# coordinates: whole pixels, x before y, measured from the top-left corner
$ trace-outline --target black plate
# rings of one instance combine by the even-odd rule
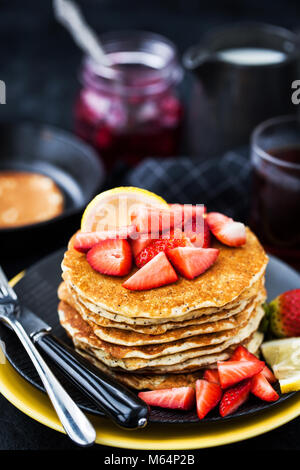
[[[23,303],[25,304],[52,326],[54,335],[69,344],[71,343],[59,323],[57,313],[57,288],[61,280],[61,270],[60,266],[64,250],[60,250],[42,260],[28,269],[25,276],[17,285],[15,289]],[[13,332],[4,326],[0,324],[0,335],[5,344],[7,358],[16,370],[27,380],[39,389],[44,391],[42,384],[26,353]],[[266,276],[266,281],[269,298],[273,298],[280,293],[300,286],[300,276],[284,263],[275,258],[271,257]],[[219,417],[217,409],[213,410],[202,422],[214,422],[228,420],[238,417],[252,414],[280,404],[295,393],[283,394],[278,401],[273,403],[264,402],[253,396],[235,413],[225,418]],[[168,423],[188,423],[199,422],[195,410],[187,412],[152,408],[150,418],[151,422]],[[55,373],[74,399],[83,410],[98,415],[102,415],[92,402],[84,396],[62,376],[59,370],[55,368]],[[275,387],[279,393],[279,386]]]

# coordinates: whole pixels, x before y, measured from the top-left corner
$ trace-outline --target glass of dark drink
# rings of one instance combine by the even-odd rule
[[[266,121],[258,126],[253,132],[251,140],[251,155],[253,167],[252,205],[251,211],[250,224],[267,250],[269,252],[283,259],[300,270],[300,119],[296,116],[283,116]]]
[[[108,66],[96,63],[89,57],[84,59],[80,77],[82,86],[75,104],[75,132],[97,150],[109,169],[113,168],[118,160],[133,166],[146,156],[175,156],[178,152],[183,112],[182,103],[178,96],[177,86],[184,74],[178,60],[176,49],[172,42],[157,34],[142,32],[126,31],[101,34],[101,43],[112,65]]]

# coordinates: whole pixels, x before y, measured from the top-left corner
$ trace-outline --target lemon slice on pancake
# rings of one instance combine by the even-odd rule
[[[81,231],[88,232],[106,230],[113,230],[119,227],[124,227],[131,224],[131,214],[141,205],[165,209],[169,207],[166,201],[156,194],[141,188],[133,187],[118,187],[103,192],[99,194],[89,203],[84,212],[81,223]]]
[[[293,337],[291,338],[282,339],[265,342],[261,347],[262,352],[266,360],[272,368],[274,373],[280,384],[281,392],[286,393],[300,390],[300,337]]]

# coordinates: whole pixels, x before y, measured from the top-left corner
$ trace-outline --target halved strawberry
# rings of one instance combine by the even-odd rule
[[[141,392],[137,395],[149,405],[156,406],[164,408],[170,408],[175,409],[190,410],[194,406],[195,400],[195,390],[191,387],[181,387],[177,388],[165,389],[151,391]]]
[[[202,223],[204,213],[206,212],[206,207],[201,204],[194,205],[190,204],[169,204],[169,207],[173,215],[174,219],[174,227],[178,227],[183,231],[186,224],[190,223],[192,219],[195,225]]]
[[[103,274],[118,276],[124,276],[128,274],[132,265],[132,255],[130,246],[127,240],[121,239],[117,240],[103,240],[92,247],[87,254],[87,261],[93,269]]]
[[[258,358],[253,354],[248,351],[244,346],[240,345],[235,349],[235,350],[230,360],[232,361],[245,360],[250,360],[260,362]],[[276,382],[276,378],[270,369],[265,365],[261,372],[267,379],[270,383],[272,383]]]
[[[164,230],[169,230],[174,227],[174,221],[173,214],[168,208],[164,209],[160,209],[141,205],[137,209],[133,211],[131,215],[131,219],[132,223],[136,226],[137,232],[142,233],[150,233],[152,238],[158,238],[159,234]]]
[[[103,240],[110,239],[126,239],[135,233],[136,228],[133,224],[129,226],[121,227],[114,230],[101,231],[91,232],[77,232],[74,238],[74,242],[73,247],[78,251],[82,252],[86,252],[99,242]]]
[[[132,212],[131,217],[132,223],[136,225],[138,233],[151,233],[153,238],[165,231],[169,232],[175,227],[184,231],[184,227],[192,218],[196,225],[202,221],[205,208],[203,205],[198,205],[194,206],[190,205],[171,204],[168,208],[164,209],[152,207],[141,206]]]
[[[155,288],[169,284],[177,281],[178,277],[172,266],[168,260],[164,252],[161,252],[154,257],[150,262],[145,265],[123,283],[123,287],[132,290],[147,290]]]
[[[197,412],[199,419],[203,419],[219,402],[222,396],[222,390],[220,386],[216,383],[208,382],[208,381],[200,379],[196,381],[196,400]]]
[[[167,250],[167,255],[173,265],[179,273],[183,276],[188,279],[192,279],[198,276],[208,269],[216,260],[220,250],[211,248],[203,249],[205,248],[187,247],[180,247]]]
[[[203,216],[206,211],[205,206],[201,205],[193,205],[187,204],[183,205],[177,204],[168,204],[174,214],[174,226],[180,228],[191,241],[194,247],[199,247],[206,248],[210,246],[210,233],[208,225],[206,221]],[[178,220],[178,214],[181,214],[181,225],[177,225],[180,221],[180,216]]]
[[[251,391],[254,395],[261,399],[265,401],[275,401],[280,397],[277,393],[273,388],[267,379],[263,374],[264,373],[258,373],[252,378]]]
[[[192,224],[186,224],[184,228],[184,234],[189,238],[191,242],[194,247],[206,248],[210,247],[210,243],[211,239],[210,232],[208,225],[205,219],[202,218],[202,222],[200,223],[196,226],[192,220]]]
[[[245,380],[236,386],[226,390],[221,400],[219,408],[220,413],[223,417],[233,413],[245,402],[246,402],[249,396],[251,388],[251,379],[247,379],[249,380]]]
[[[153,241],[148,235],[149,234],[141,234],[137,239],[131,240],[130,241],[131,246],[134,258],[136,258],[141,251],[145,248]]]
[[[262,370],[265,365],[265,363],[261,361],[252,361],[247,360],[241,361],[233,361],[219,361],[217,362],[220,381],[222,388],[226,388],[231,386],[247,378],[253,377],[256,374],[262,371]]]
[[[216,369],[206,369],[204,373],[203,378],[209,382],[220,384],[219,375],[218,370]]]
[[[189,243],[188,239],[180,231],[181,235],[178,234],[178,231],[174,230],[172,236],[174,238],[162,238],[155,240],[151,240],[151,242],[139,253],[135,259],[136,265],[140,268],[146,264],[152,259],[160,252],[165,252],[169,249],[177,247],[186,247]]]
[[[208,224],[210,229],[215,237],[221,242],[226,245],[231,246],[240,246],[246,244],[246,232],[244,223],[236,222],[230,218],[220,213],[215,212],[211,212],[206,215],[206,220]]]
[[[262,369],[261,374],[271,383],[275,383],[277,380],[275,376],[271,370],[265,365],[266,366]]]
[[[238,345],[235,350],[230,359],[230,361],[234,361],[245,360],[256,362],[261,362],[256,356],[247,350],[248,349],[241,345]]]

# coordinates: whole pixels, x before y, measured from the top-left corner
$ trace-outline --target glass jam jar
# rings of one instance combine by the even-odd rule
[[[183,115],[183,106],[177,95],[176,87],[182,78],[183,73],[178,61],[175,47],[172,42],[159,35],[145,32],[118,32],[101,35],[100,39],[112,67],[96,63],[90,58],[84,58],[81,74],[82,87],[75,105],[75,133],[89,143],[98,151],[108,168],[113,168],[118,160],[133,166],[146,156],[169,156],[177,154],[180,140],[180,133]]]

